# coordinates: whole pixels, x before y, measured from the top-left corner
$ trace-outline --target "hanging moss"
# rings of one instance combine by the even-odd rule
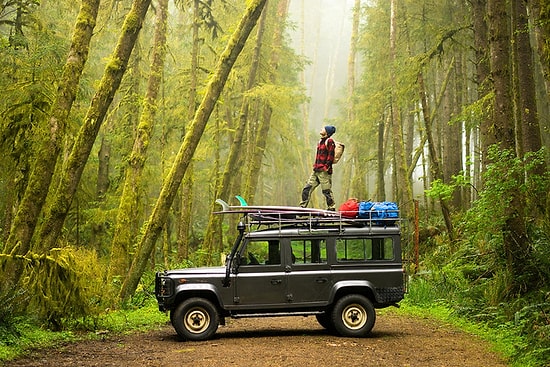
[[[22,262],[24,268],[20,286],[26,289],[26,295],[29,299],[26,312],[34,314],[40,319],[46,322],[48,326],[56,330],[61,329],[66,321],[99,313],[104,298],[101,275],[103,271],[98,263],[94,252],[80,249],[66,248],[55,248],[44,254],[30,253],[25,255],[7,254],[0,254],[0,264],[2,268],[14,262]]]

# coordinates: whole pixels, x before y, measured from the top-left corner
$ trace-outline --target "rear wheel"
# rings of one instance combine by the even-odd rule
[[[332,323],[335,329],[340,335],[348,337],[364,337],[368,335],[374,326],[376,316],[374,307],[369,299],[364,296],[356,294],[352,294],[343,297],[337,301],[332,313]]]
[[[173,326],[180,337],[187,340],[194,341],[199,341],[208,339],[214,335],[217,330],[219,323],[219,315],[214,304],[208,300],[201,298],[191,298],[178,305],[171,316]]]

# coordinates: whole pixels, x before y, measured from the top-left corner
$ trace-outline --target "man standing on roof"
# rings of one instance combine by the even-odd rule
[[[322,192],[326,200],[328,210],[335,210],[335,204],[332,191],[332,175],[333,171],[332,166],[334,160],[335,148],[335,143],[331,136],[336,132],[336,128],[330,124],[321,129],[320,134],[321,139],[318,143],[317,148],[315,162],[313,166],[313,171],[302,191],[302,200],[300,204],[301,207],[307,207],[311,197],[311,194],[316,187],[321,185]]]

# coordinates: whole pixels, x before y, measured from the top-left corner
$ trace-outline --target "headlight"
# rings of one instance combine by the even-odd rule
[[[157,276],[156,283],[156,292],[155,292],[157,297],[168,297],[172,295],[173,288],[172,284],[173,284],[172,280],[169,278],[164,277],[160,276]]]

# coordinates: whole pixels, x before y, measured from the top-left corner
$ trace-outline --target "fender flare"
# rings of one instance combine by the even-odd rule
[[[377,302],[378,300],[376,289],[372,283],[368,281],[364,280],[347,280],[343,281],[338,281],[332,288],[329,295],[329,304],[333,304],[335,302],[337,293],[343,290],[349,288],[366,290],[364,293],[370,293],[374,299],[371,299],[372,302]]]
[[[174,308],[180,303],[183,298],[189,298],[184,295],[189,294],[189,297],[198,296],[208,295],[210,297],[203,297],[214,302],[220,310],[224,308],[224,305],[219,293],[217,287],[212,284],[206,283],[192,283],[188,284],[180,284],[176,286],[175,291],[175,297]]]

